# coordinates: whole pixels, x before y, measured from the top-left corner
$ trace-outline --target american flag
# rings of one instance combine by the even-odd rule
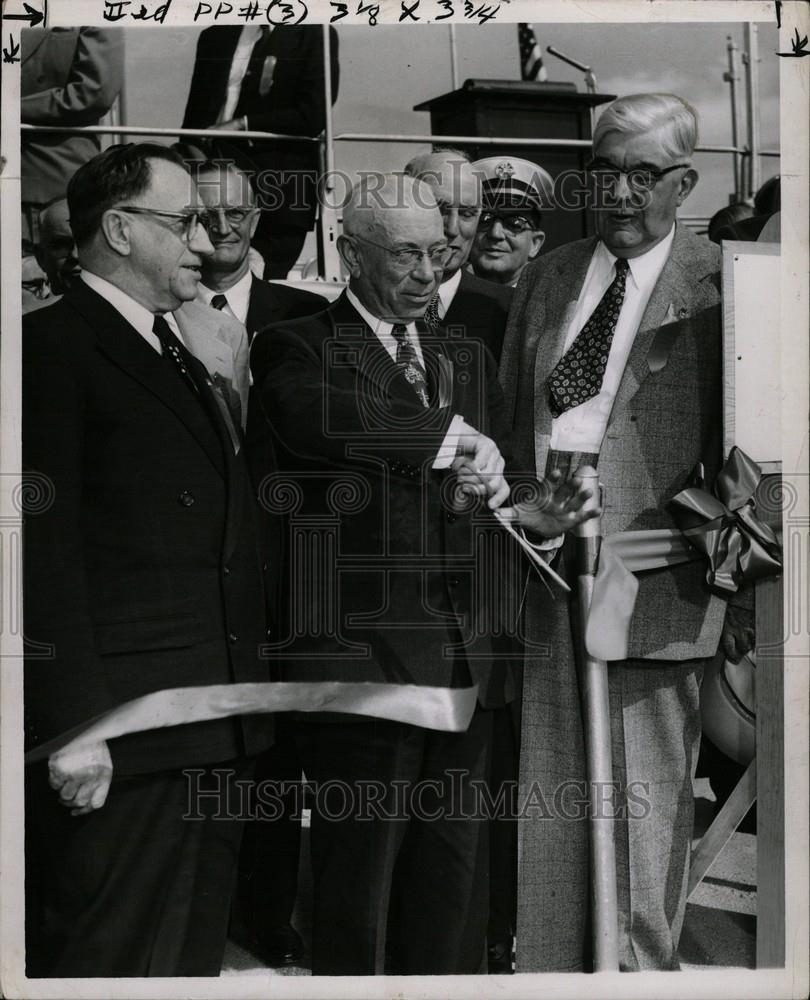
[[[518,34],[521,69],[521,79],[526,80],[546,81],[547,75],[542,57],[541,50],[531,26],[525,23],[520,23]]]

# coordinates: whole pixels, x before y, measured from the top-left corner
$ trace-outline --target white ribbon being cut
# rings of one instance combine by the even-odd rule
[[[406,723],[428,729],[460,733],[468,728],[476,705],[477,687],[453,688],[383,683],[326,681],[322,682],[276,682],[229,684],[160,690],[130,701],[29,751],[25,758],[26,763],[37,761],[67,747],[74,749],[132,733],[237,715],[294,711],[347,713]]]

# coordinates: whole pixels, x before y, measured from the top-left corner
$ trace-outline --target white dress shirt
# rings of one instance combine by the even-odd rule
[[[211,301],[214,296],[220,294],[225,295],[227,304],[221,311],[231,316],[245,326],[249,306],[252,278],[253,277],[249,269],[242,278],[226,291],[216,292],[200,282],[198,286],[197,298],[207,305],[211,306]]]
[[[366,309],[351,289],[347,287],[346,294],[348,300],[375,335],[393,360],[396,361],[398,343],[392,333],[394,324],[375,316]],[[438,469],[449,468],[456,456],[463,417],[455,414],[433,464],[433,468]],[[421,367],[425,368],[424,359],[421,348],[415,322],[411,321],[406,324],[406,338],[414,349]]]
[[[599,452],[618,388],[648,301],[670,254],[675,229],[674,225],[668,235],[649,251],[629,261],[624,299],[615,330],[600,394],[552,419],[551,448],[563,451]],[[568,350],[592,314],[615,277],[615,257],[600,240],[592,257],[565,340],[563,353]]]
[[[243,25],[232,60],[228,80],[225,100],[217,120],[218,124],[232,119],[239,99],[242,84],[247,71],[253,49],[262,32],[262,26]]]

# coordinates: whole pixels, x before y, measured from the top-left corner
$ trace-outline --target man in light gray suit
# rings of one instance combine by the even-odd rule
[[[596,464],[603,487],[603,533],[674,526],[666,508],[700,461],[711,484],[721,463],[721,331],[718,248],[676,222],[676,211],[698,181],[691,157],[697,138],[697,113],[670,94],[644,94],[618,99],[603,113],[595,129],[590,174],[597,194],[598,237],[566,245],[530,264],[515,292],[500,370],[523,467],[544,476],[557,467],[567,476],[583,463]],[[698,693],[705,662],[716,654],[725,625],[724,644],[739,654],[749,637],[705,584],[705,565],[695,563],[642,573],[627,660],[609,665],[614,780],[619,786],[616,838],[621,969],[674,969],[685,906],[693,812],[692,784],[701,733]],[[528,653],[524,677],[520,801],[535,802],[520,823],[522,865],[517,935],[517,971],[580,970],[589,968],[588,934],[589,874],[584,745],[573,636],[578,610],[574,599],[549,601],[533,579],[526,602]],[[565,543],[558,558],[561,573],[574,577],[573,547]]]

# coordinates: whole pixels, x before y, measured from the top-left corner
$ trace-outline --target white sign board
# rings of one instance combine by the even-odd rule
[[[735,444],[761,466],[763,472],[780,472],[782,393],[780,387],[780,251],[779,244],[728,241],[723,243],[724,365],[724,455]]]

